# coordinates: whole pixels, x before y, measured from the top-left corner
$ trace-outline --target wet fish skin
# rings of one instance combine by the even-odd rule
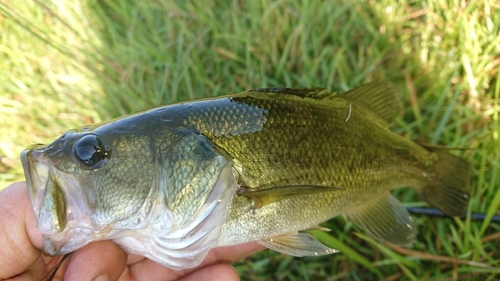
[[[387,122],[400,112],[394,97],[396,91],[390,84],[382,83],[379,90],[389,95],[381,99],[392,104],[381,103],[378,113],[343,96],[326,95],[314,98],[318,90],[289,93],[287,89],[272,91],[264,90],[233,98],[234,104],[229,107],[214,106],[191,110],[184,108],[172,114],[180,115],[180,111],[189,116],[189,127],[207,136],[223,154],[228,155],[239,175],[238,182],[243,186],[259,190],[279,186],[336,186],[344,188],[346,192],[330,192],[300,196],[249,212],[255,202],[243,196],[234,198],[228,219],[223,228],[219,245],[228,245],[246,242],[250,236],[252,241],[258,241],[284,233],[293,233],[299,230],[315,227],[319,223],[340,214],[347,214],[375,197],[382,201],[391,189],[408,186],[422,189],[429,181],[423,174],[431,174],[440,156],[419,145],[389,131]],[[245,115],[255,108],[266,109],[265,126],[257,132],[241,134],[229,120],[249,120],[252,114]],[[400,238],[393,237],[392,242],[408,245],[414,236],[414,230],[409,230]],[[222,130],[220,124],[207,125],[207,120],[215,120],[215,116],[224,116]],[[239,104],[250,105],[250,110],[238,108]],[[250,123],[262,124],[260,119]],[[313,208],[304,208],[304,206],[316,206]],[[360,94],[369,94],[371,90]],[[384,115],[387,120],[379,118]]]
[[[328,254],[334,252],[301,231],[317,227],[319,223],[341,214],[345,215],[376,238],[403,245],[411,244],[416,232],[411,218],[399,201],[390,195],[390,190],[401,187],[413,187],[431,203],[450,215],[461,215],[465,210],[470,169],[466,162],[441,150],[420,145],[391,132],[387,126],[400,112],[396,88],[389,83],[371,83],[338,96],[318,89],[298,89],[278,88],[255,90],[220,98],[183,103],[157,108],[108,122],[70,131],[47,147],[38,147],[24,151],[22,157],[31,197],[46,243],[46,250],[55,255],[74,250],[93,240],[113,239],[130,251],[139,253],[170,267],[179,269],[196,266],[210,248],[256,241],[281,252],[298,256]],[[77,158],[96,147],[99,168],[86,167]],[[85,136],[95,146],[83,145]],[[64,194],[65,206],[61,206],[60,194]]]

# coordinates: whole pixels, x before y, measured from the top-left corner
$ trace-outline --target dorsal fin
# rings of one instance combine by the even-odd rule
[[[327,93],[324,88],[292,88],[280,87],[276,87],[274,88],[264,88],[260,89],[248,90],[247,93],[273,93],[286,94],[298,96],[304,98],[311,98],[320,99],[325,97],[326,96],[330,95],[330,93]]]
[[[338,96],[370,110],[388,123],[392,123],[402,110],[398,95],[399,90],[394,84],[387,82],[374,82],[372,83],[368,83],[359,87],[344,93]]]

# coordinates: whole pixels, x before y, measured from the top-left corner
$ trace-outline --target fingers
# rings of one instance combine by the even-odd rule
[[[182,278],[186,278],[199,270],[204,270],[207,268],[217,264],[227,266],[225,263],[232,263],[266,248],[258,243],[248,243],[244,244],[227,247],[216,248],[211,250],[203,262],[199,266],[195,268],[177,271],[164,267],[148,259],[143,260],[130,266],[130,275],[134,280],[167,281],[178,280]],[[218,268],[224,271],[229,276],[228,268]],[[219,280],[214,278],[209,278],[206,280]],[[230,280],[239,280],[237,279],[227,279]],[[215,271],[211,271],[210,272],[215,273]]]
[[[147,259],[142,260],[136,256],[129,259],[130,268],[126,270],[127,256],[125,252],[111,241],[103,241],[90,244],[72,254],[69,260],[60,270],[58,277],[64,275],[66,280],[93,280],[102,275],[103,280],[118,280],[121,275],[124,280],[176,280],[180,278],[184,280],[239,280],[238,276],[232,267],[223,263],[231,263],[264,249],[264,247],[256,243],[251,243],[228,247],[224,247],[211,250],[201,265],[196,268],[178,271],[166,268]],[[16,183],[0,192],[0,242],[2,253],[0,260],[0,279],[5,279],[16,276],[16,280],[37,280],[47,271],[40,250],[43,246],[41,234],[36,227],[36,221],[25,183]]]
[[[258,243],[252,242],[253,243],[248,243],[232,246],[222,247],[216,248],[212,250],[215,261],[222,263],[233,263],[242,259],[246,257],[254,254],[266,248]],[[204,263],[208,261],[205,259]]]
[[[117,280],[122,274],[126,267],[127,255],[119,246],[108,240],[109,241],[101,241],[90,244],[72,254],[67,267],[64,280],[88,281],[97,280],[95,281]]]
[[[24,275],[39,276],[43,273],[43,267],[37,262],[40,258],[42,245],[41,233],[36,229],[36,222],[27,191],[25,183],[16,183],[0,191],[0,245],[2,246],[0,262],[0,279],[5,279],[20,274],[24,272]],[[24,276],[18,276],[21,280]]]
[[[205,267],[190,274],[179,280],[186,281],[211,281],[215,280],[222,281],[236,281],[240,280],[238,275],[235,269],[231,265],[223,264],[217,264]]]

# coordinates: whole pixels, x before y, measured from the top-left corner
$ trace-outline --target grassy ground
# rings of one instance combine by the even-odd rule
[[[500,212],[499,172],[500,150],[499,142],[500,60],[500,5],[493,0],[475,1],[433,0],[415,1],[185,1],[129,1],[125,0],[55,1],[2,1],[0,7],[0,187],[23,178],[18,155],[23,148],[34,143],[47,143],[68,129],[158,105],[189,99],[222,95],[260,87],[284,86],[305,87],[315,86],[342,91],[369,81],[389,80],[402,86],[405,112],[393,127],[395,131],[411,139],[466,149],[452,151],[468,160],[474,166],[469,212],[487,213],[485,221],[465,219],[415,216],[419,234],[413,248],[405,249],[369,240],[355,225],[338,218],[324,224],[334,230],[328,234],[317,233],[319,240],[343,253],[321,258],[295,258],[265,251],[235,265],[244,280],[493,280],[500,271],[500,224],[490,222],[491,216]],[[395,193],[408,206],[424,206],[412,190],[403,190]]]

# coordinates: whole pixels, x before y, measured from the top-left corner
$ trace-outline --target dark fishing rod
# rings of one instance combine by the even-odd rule
[[[449,217],[441,211],[435,208],[413,207],[409,207],[408,206],[407,211],[413,214],[421,214],[430,216],[443,217]],[[481,213],[471,213],[471,215],[470,216],[472,220],[481,221],[482,221],[486,219],[486,215]],[[491,222],[493,222],[500,223],[500,216],[496,215],[495,215],[491,218]],[[465,218],[465,216],[464,216],[460,218]]]

